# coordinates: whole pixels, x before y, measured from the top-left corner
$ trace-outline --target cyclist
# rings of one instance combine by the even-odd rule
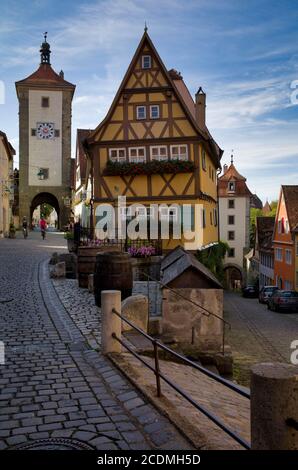
[[[27,220],[25,215],[23,218],[22,226],[24,239],[26,239],[28,236],[28,225]]]
[[[45,239],[46,229],[47,225],[45,219],[42,217],[39,224],[40,226],[41,234],[43,239]]]

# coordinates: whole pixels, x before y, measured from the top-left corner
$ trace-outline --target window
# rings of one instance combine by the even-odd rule
[[[292,290],[292,285],[291,281],[285,280],[285,290]]]
[[[205,172],[206,170],[206,153],[204,149],[202,149],[202,168]]]
[[[298,286],[298,271],[296,271],[296,289]]]
[[[228,208],[230,209],[234,209],[235,207],[235,200],[233,199],[229,199],[228,202]]]
[[[282,248],[276,248],[275,251],[275,257],[276,261],[283,261],[283,252]]]
[[[229,215],[228,218],[228,225],[234,225],[235,223],[235,216],[233,215]]]
[[[234,258],[235,256],[235,248],[229,248],[228,253],[228,257],[230,258]]]
[[[202,227],[205,228],[206,226],[206,212],[204,208],[202,211]]]
[[[117,149],[110,149],[109,152],[109,157],[111,161],[116,162],[125,162],[126,160],[126,149],[124,148],[121,148]]]
[[[159,105],[151,105],[150,108],[150,118],[153,119],[158,119],[160,116],[159,109]]]
[[[172,159],[183,160],[188,160],[188,156],[187,147],[186,145],[172,145],[171,148],[171,157]]]
[[[232,181],[228,183],[228,188],[229,192],[235,192],[235,183],[236,182]]]
[[[38,174],[38,179],[40,180],[44,180],[49,178],[49,169],[47,168],[40,168]]]
[[[168,160],[168,151],[166,146],[153,146],[151,147],[150,148],[150,152],[151,160]]]
[[[214,221],[214,225],[217,226],[218,224],[218,220],[217,209],[213,209],[214,217],[213,215]]]
[[[235,232],[233,231],[228,231],[228,240],[235,240]]]
[[[210,224],[213,225],[213,215],[211,210],[210,213]]]
[[[178,221],[178,208],[176,207],[162,207],[162,205],[159,209],[160,215],[160,220],[168,220],[173,222],[174,221]]]
[[[143,69],[147,69],[151,68],[151,56],[149,55],[143,55],[142,58],[142,67]]]
[[[36,129],[31,129],[31,136],[36,136]]]
[[[60,137],[60,130],[55,129],[55,137]]]
[[[41,106],[44,107],[49,107],[49,97],[42,97],[41,102]]]
[[[137,118],[138,120],[145,119],[146,119],[146,107],[144,106],[137,106],[136,111],[137,109]]]
[[[285,258],[286,264],[287,264],[291,265],[292,263],[292,254],[291,250],[287,249],[285,251]]]
[[[137,147],[133,148],[129,148],[129,161],[132,162],[144,162],[146,161],[145,148],[146,147]]]
[[[212,169],[212,181],[215,181],[215,171],[216,170]]]

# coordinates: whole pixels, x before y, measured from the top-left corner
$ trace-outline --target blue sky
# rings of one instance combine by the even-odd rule
[[[6,132],[13,145],[18,149],[18,107],[14,83],[32,73],[39,66],[39,49],[43,32],[47,31],[52,50],[51,63],[56,71],[64,70],[66,79],[77,85],[73,106],[73,137],[77,127],[94,128],[105,115],[142,35],[145,20],[149,26],[148,31],[167,68],[175,68],[181,72],[192,94],[202,85],[207,94],[207,124],[214,137],[225,152],[221,163],[229,162],[232,148],[234,151],[234,161],[239,171],[247,177],[249,188],[264,200],[277,198],[281,184],[298,184],[298,103],[298,53],[298,0],[186,0],[112,0],[82,1],[33,0],[29,3],[22,0],[0,1],[1,8],[0,27],[0,80],[5,84],[5,103],[0,105],[0,129]],[[297,98],[292,104],[291,95]]]

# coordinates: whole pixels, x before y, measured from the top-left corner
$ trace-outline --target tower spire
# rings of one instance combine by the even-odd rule
[[[44,41],[41,46],[40,52],[41,56],[41,64],[49,64],[50,66],[50,56],[51,52],[50,49],[50,45],[47,41],[47,32],[45,32],[44,35]]]

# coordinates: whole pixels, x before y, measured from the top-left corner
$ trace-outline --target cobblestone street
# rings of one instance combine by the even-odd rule
[[[251,365],[260,362],[290,362],[290,356],[292,351],[290,347],[292,340],[298,340],[298,313],[292,313],[288,314],[273,312],[267,309],[267,306],[258,302],[258,299],[250,299],[244,298],[237,294],[225,292],[225,319],[231,323],[232,327],[230,331],[226,328],[226,342],[231,346],[235,364],[235,378],[241,383],[245,385],[249,385],[249,370]]]
[[[135,449],[190,449],[191,445],[180,434],[172,424],[148,403],[105,357],[100,354],[100,324],[97,310],[91,303],[88,312],[88,321],[83,321],[83,311],[71,309],[74,304],[80,305],[80,298],[73,297],[70,290],[64,298],[63,306],[48,275],[47,261],[52,252],[65,250],[63,234],[48,233],[46,241],[42,241],[39,233],[30,233],[28,241],[19,237],[15,240],[5,239],[0,241],[0,340],[5,343],[6,363],[0,366],[0,449],[12,448],[25,445],[41,439],[63,438],[55,444],[61,448],[69,448],[66,440],[87,444],[98,450]],[[64,286],[55,282],[58,291]],[[83,289],[79,295],[85,296]]]

